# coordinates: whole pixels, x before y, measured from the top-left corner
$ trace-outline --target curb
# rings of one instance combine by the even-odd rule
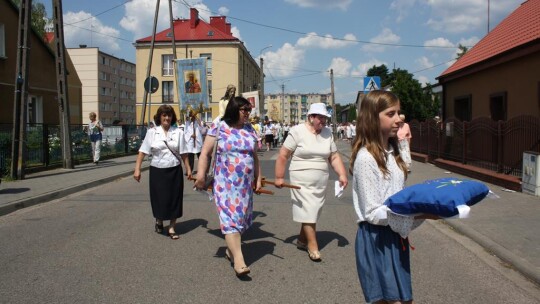
[[[535,266],[519,257],[507,249],[469,227],[460,223],[457,221],[442,220],[453,229],[469,238],[500,259],[508,263],[519,272],[537,284],[540,284],[540,272]]]
[[[133,170],[129,170],[106,177],[101,179],[88,182],[63,189],[56,190],[51,192],[35,196],[35,197],[26,198],[11,202],[3,206],[0,206],[0,216],[3,216],[21,209],[39,204],[45,203],[51,201],[55,199],[64,197],[71,194],[84,190],[98,186],[111,182],[119,178],[122,178],[133,174]],[[141,168],[141,172],[149,169],[149,166]]]

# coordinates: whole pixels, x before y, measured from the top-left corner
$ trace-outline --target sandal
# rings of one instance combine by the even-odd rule
[[[164,228],[163,223],[160,224],[156,222],[155,225],[155,232],[160,234],[162,233]]]
[[[243,277],[250,273],[250,268],[246,266],[240,268],[240,271],[238,271],[235,269],[234,269],[236,276],[240,278],[241,277]]]
[[[307,244],[298,240],[297,239],[296,245],[297,249],[305,251],[307,251]]]
[[[174,232],[169,231],[168,234],[169,237],[174,240],[178,240],[179,239],[179,235],[176,232],[172,231]]]
[[[319,251],[313,251],[313,252],[308,249],[307,248],[308,255],[311,260],[315,262],[319,262],[323,259],[321,259],[321,255]]]

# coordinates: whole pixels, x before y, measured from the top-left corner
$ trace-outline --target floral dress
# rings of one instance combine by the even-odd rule
[[[223,234],[238,233],[242,233],[247,230],[252,223],[253,197],[253,190],[255,166],[254,155],[256,152],[256,145],[257,137],[256,132],[251,125],[247,124],[241,129],[231,128],[223,121],[221,120],[218,141],[214,174],[215,174],[213,188],[214,197],[220,221],[220,227]],[[216,136],[217,126],[215,121],[208,132],[210,136]]]

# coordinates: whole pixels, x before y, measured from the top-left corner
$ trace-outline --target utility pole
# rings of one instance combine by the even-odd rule
[[[260,88],[259,107],[259,115],[262,117],[264,109],[264,76],[263,61],[264,61],[262,57],[260,57]]]
[[[330,70],[331,88],[332,110],[332,123],[333,125],[332,130],[334,134],[334,138],[337,138],[337,127],[336,129],[337,122],[335,102],[334,85],[334,80],[333,69]]]
[[[25,159],[26,127],[27,102],[28,88],[28,71],[29,63],[30,41],[29,42],[32,2],[31,0],[22,0],[19,9],[17,64],[16,69],[15,81],[14,108],[11,157],[12,161],[11,166],[11,178],[16,179],[24,179],[24,163]]]
[[[59,107],[59,114],[63,164],[63,169],[73,169],[71,144],[70,121],[70,117],[66,69],[65,52],[63,24],[62,1],[60,0],[53,0],[53,14],[54,22],[56,66],[57,80],[57,88]]]
[[[159,11],[160,0],[156,0],[156,6],[154,20],[153,28],[152,37],[147,68],[146,76],[145,80],[150,78],[152,63],[156,32],[157,22]],[[140,119],[141,124],[144,124],[146,111],[146,106],[148,95],[149,93],[145,91],[144,95],[143,96],[143,102],[141,110],[141,121]],[[151,112],[148,116],[151,117]],[[151,106],[149,110],[150,111],[151,111]],[[174,41],[174,36],[173,39]]]
[[[283,83],[281,86],[282,91],[282,95],[281,110],[281,120],[283,124],[284,121],[284,107],[285,99],[284,90],[285,86]]]
[[[169,5],[169,9],[170,27],[172,36],[171,40],[172,44],[173,58],[173,66],[176,67],[177,54],[176,49],[175,38],[174,23],[172,9],[172,0],[168,0]],[[181,115],[181,104],[179,91],[177,88],[178,104],[178,115]],[[175,76],[175,82],[177,82],[176,76],[176,72],[174,70],[173,73]],[[178,83],[173,83],[178,89],[179,87]],[[202,118],[202,114],[201,112],[201,116]]]

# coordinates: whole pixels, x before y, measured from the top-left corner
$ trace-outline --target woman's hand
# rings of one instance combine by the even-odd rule
[[[284,183],[284,178],[276,178],[274,183],[275,187],[279,188],[283,188],[282,187]]]
[[[347,175],[340,175],[338,179],[339,181],[340,186],[344,188],[346,188],[348,184],[348,180]]]
[[[199,175],[200,174],[198,174],[194,185],[196,189],[196,190],[201,191],[205,191],[208,189],[204,189],[205,179],[203,174],[200,178]]]
[[[139,168],[136,168],[134,172],[133,177],[137,182],[140,182],[141,177],[141,173]]]
[[[188,179],[189,180],[193,178],[191,169],[187,169],[186,172]]]
[[[255,193],[256,193],[262,189],[262,182],[258,179],[255,186]]]

